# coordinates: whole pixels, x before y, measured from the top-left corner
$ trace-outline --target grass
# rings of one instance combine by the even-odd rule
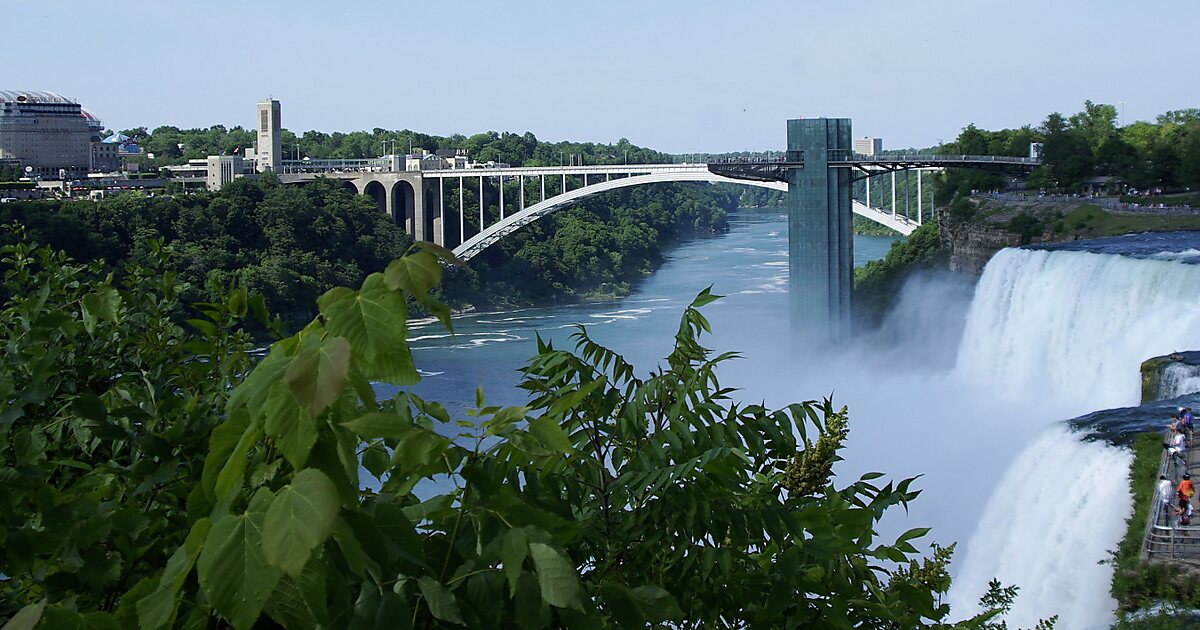
[[[1093,204],[1084,204],[1070,211],[1060,221],[1066,232],[1077,234],[1081,238],[1121,235],[1134,232],[1188,230],[1200,230],[1200,215],[1132,214],[1116,214],[1110,213]]]

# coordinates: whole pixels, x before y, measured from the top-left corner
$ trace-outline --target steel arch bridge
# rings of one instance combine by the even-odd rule
[[[604,176],[605,180],[588,184],[541,200],[514,213],[504,215],[502,219],[488,226],[453,249],[454,254],[464,261],[469,260],[500,240],[527,225],[551,213],[563,209],[588,196],[627,187],[659,183],[689,182],[725,183],[753,186],[787,192],[788,183],[780,181],[756,181],[729,177],[712,172],[708,164],[662,164],[654,165],[599,167],[487,169],[477,173],[466,173],[451,171],[422,173],[426,179],[460,179],[464,177],[538,177],[576,175]],[[917,228],[921,222],[899,214],[895,214],[855,201],[853,208],[854,213],[907,235]],[[445,243],[445,234],[435,234],[435,240]],[[445,209],[443,205],[439,210],[443,226]],[[459,206],[461,226],[465,210]]]

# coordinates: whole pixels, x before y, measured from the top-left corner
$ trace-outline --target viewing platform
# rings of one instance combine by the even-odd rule
[[[1155,485],[1161,476],[1166,476],[1172,483],[1172,495],[1165,500],[1158,495],[1157,486],[1151,505],[1151,513],[1148,517],[1141,555],[1144,562],[1163,563],[1181,566],[1191,572],[1200,573],[1200,510],[1194,510],[1192,525],[1180,526],[1180,519],[1173,509],[1176,504],[1174,493],[1185,471],[1194,476],[1200,469],[1200,432],[1196,432],[1182,453],[1183,463],[1164,447],[1158,473],[1155,477]],[[1164,441],[1168,441],[1171,433],[1169,429],[1164,435]]]

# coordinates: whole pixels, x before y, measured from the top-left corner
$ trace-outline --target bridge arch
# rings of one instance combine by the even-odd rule
[[[360,194],[359,188],[355,185],[353,181],[347,180],[342,180],[341,184],[342,188],[348,192],[352,195]]]
[[[469,260],[506,236],[546,215],[565,208],[577,201],[590,195],[622,188],[655,183],[688,182],[727,183],[753,186],[783,191],[789,190],[787,182],[742,180],[721,176],[705,170],[657,172],[614,179],[584,186],[544,200],[514,214],[506,215],[504,219],[484,229],[455,248],[453,253],[463,260]],[[854,200],[852,212],[908,235],[917,227],[916,222],[902,216],[894,216]]]
[[[415,190],[410,182],[404,180],[400,180],[391,186],[391,203],[390,214],[395,222],[401,226],[409,236],[415,236],[415,223],[416,213]]]
[[[380,212],[388,212],[387,201],[387,192],[383,184],[376,180],[373,180],[366,183],[363,189],[363,194],[373,199]]]

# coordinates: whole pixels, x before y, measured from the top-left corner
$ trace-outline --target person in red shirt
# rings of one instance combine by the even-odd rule
[[[1177,491],[1179,494],[1184,496],[1189,501],[1195,493],[1195,490],[1189,474],[1185,473],[1181,481],[1178,486]]]

